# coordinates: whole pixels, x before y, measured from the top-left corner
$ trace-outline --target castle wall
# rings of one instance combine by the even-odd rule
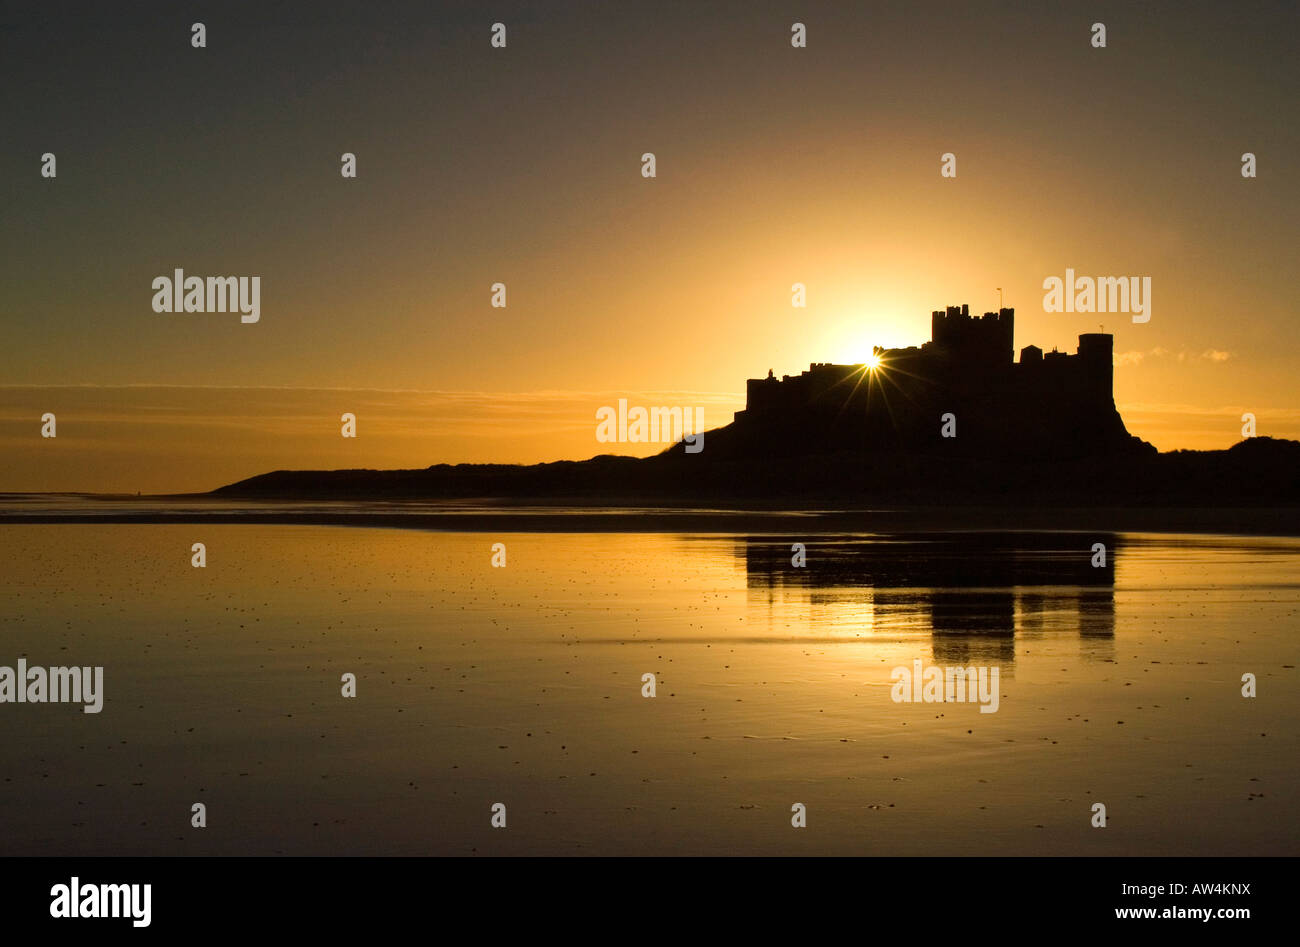
[[[932,341],[919,348],[881,350],[882,366],[878,373],[865,372],[864,367],[815,363],[798,376],[748,380],[746,412],[737,413],[737,420],[761,420],[789,425],[793,430],[815,427],[844,444],[929,444],[937,434],[939,414],[950,410],[962,417],[961,431],[986,444],[1018,445],[1055,441],[1068,445],[1071,431],[1084,441],[1111,441],[1128,438],[1113,403],[1113,336],[1096,332],[1079,336],[1078,354],[1048,352],[1028,345],[1019,363],[1014,361],[1014,310],[1006,309],[972,319],[966,306],[932,312]]]

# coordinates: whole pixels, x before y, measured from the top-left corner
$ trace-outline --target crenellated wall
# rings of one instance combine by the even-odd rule
[[[1080,335],[1077,355],[1026,346],[1018,363],[1014,361],[1014,310],[1007,308],[972,319],[966,306],[932,312],[932,339],[919,348],[875,350],[881,365],[872,371],[861,365],[815,363],[799,375],[747,380],[747,409],[736,414],[737,422],[797,430],[820,430],[840,445],[925,444],[935,440],[940,413],[955,413],[965,449],[978,442],[990,448],[1035,450],[1049,441],[1069,449],[1072,437],[1080,448],[1129,438],[1113,403],[1113,335],[1098,333]]]

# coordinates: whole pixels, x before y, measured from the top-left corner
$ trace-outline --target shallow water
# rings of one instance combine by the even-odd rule
[[[1297,854],[1300,826],[1295,810],[1300,543],[1294,539],[1068,533],[769,536],[612,533],[463,533],[319,526],[70,524],[0,526],[0,665],[104,665],[106,700],[101,714],[83,714],[79,705],[0,703],[0,852],[7,854],[540,854]],[[890,670],[913,663],[999,667],[997,712],[970,702],[894,702]],[[208,567],[191,568],[191,543],[206,543]],[[791,804],[807,806],[807,829],[791,827]],[[492,804],[506,804],[507,828],[491,828]],[[207,828],[190,827],[193,803],[207,806]],[[790,565],[794,541],[807,544],[807,567]],[[1107,568],[1090,566],[1094,542],[1107,545]],[[507,545],[507,567],[491,567],[492,543]],[[1258,697],[1241,697],[1241,676],[1257,675]],[[357,697],[340,696],[342,674],[357,675]],[[1090,826],[1095,802],[1107,806],[1107,828]],[[644,673],[657,675],[657,697],[641,697]]]

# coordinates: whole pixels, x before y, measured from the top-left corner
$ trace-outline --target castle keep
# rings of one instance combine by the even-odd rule
[[[1100,333],[1081,334],[1076,355],[1026,346],[1014,360],[1014,309],[1006,308],[974,318],[966,305],[932,312],[931,340],[918,347],[874,350],[872,366],[815,363],[799,375],[748,380],[746,409],[734,415],[738,429],[823,439],[831,448],[937,447],[961,453],[1056,457],[1097,453],[1130,447],[1132,441],[1113,403],[1113,335]],[[940,445],[940,417],[951,412],[956,418],[956,437]]]

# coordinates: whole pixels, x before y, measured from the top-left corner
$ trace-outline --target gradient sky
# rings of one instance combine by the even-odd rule
[[[1300,385],[1296,382],[1297,104],[1296,5],[1289,3],[432,3],[8,3],[0,15],[3,205],[0,227],[0,490],[197,491],[278,467],[416,467],[454,461],[529,462],[660,448],[596,442],[595,409],[617,403],[702,405],[709,428],[743,405],[744,379],[928,340],[930,310],[956,304],[995,309],[1000,285],[1017,318],[1015,344],[1074,351],[1078,334],[1102,326],[1116,335],[1115,399],[1131,431],[1165,449],[1227,447],[1239,439],[1243,411],[1256,413],[1260,433],[1300,438]],[[261,323],[243,326],[235,314],[154,314],[150,281],[179,267],[191,275],[261,275]],[[1152,319],[1043,312],[1043,280],[1070,267],[1081,274],[1152,277]],[[358,414],[359,438],[339,437],[341,412]],[[40,414],[57,413],[59,438],[40,438]],[[789,46],[793,21],[808,24],[808,49]],[[339,176],[342,152],[357,154],[358,179]],[[508,284],[508,308],[488,305],[493,282]],[[1108,49],[1090,47],[1090,24],[1106,23]],[[490,25],[507,24],[509,47],[490,48]],[[1259,178],[1241,178],[1240,155],[1258,155]],[[791,283],[808,285],[808,308],[790,307]],[[659,177],[642,179],[639,156],[655,152]],[[190,47],[192,22],[207,24],[208,48]],[[42,153],[57,154],[58,178],[39,176]],[[942,153],[957,155],[957,178],[939,177]]]

